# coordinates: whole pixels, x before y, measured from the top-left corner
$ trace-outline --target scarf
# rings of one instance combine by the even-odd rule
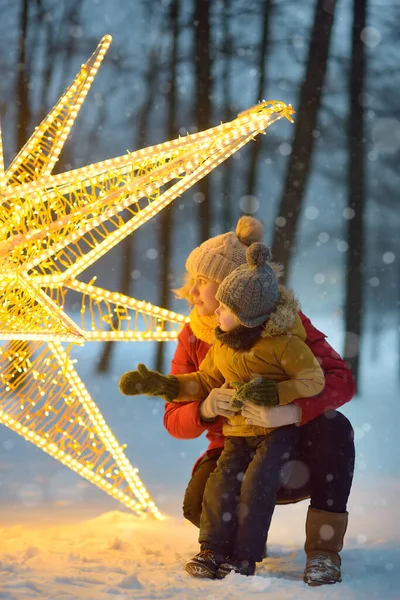
[[[189,316],[190,320],[190,326],[194,335],[199,339],[211,345],[215,340],[215,329],[217,326],[217,318],[215,314],[207,316],[198,316],[196,308],[194,307],[191,312]]]
[[[215,330],[215,338],[230,348],[235,349],[245,349],[253,346],[261,336],[265,323],[253,328],[248,328],[241,325],[229,332],[224,332],[218,326]]]

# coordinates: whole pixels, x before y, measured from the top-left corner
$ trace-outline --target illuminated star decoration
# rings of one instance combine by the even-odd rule
[[[280,102],[264,102],[242,113],[233,121],[211,129],[58,175],[50,175],[111,40],[111,36],[105,36],[94,53],[52,110],[39,126],[5,172],[0,145],[0,339],[12,340],[0,346],[0,422],[66,465],[141,516],[147,512],[160,519],[161,514],[114,436],[76,371],[63,342],[122,340],[175,340],[187,317],[133,298],[76,279],[82,272],[236,151],[278,119],[285,117],[291,120],[292,107]],[[69,289],[81,295],[81,325],[77,325],[64,311],[65,297]]]

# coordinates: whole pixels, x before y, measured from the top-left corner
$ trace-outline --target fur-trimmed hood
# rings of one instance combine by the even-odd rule
[[[274,336],[287,334],[290,333],[299,336],[302,340],[306,339],[306,334],[300,318],[298,315],[300,308],[299,304],[292,291],[280,285],[280,295],[278,303],[275,309],[270,315],[262,333],[262,338],[269,338]]]

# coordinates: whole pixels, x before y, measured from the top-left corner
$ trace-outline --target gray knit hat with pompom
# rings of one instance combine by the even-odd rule
[[[254,243],[246,250],[246,259],[247,263],[239,266],[222,282],[217,291],[216,298],[219,302],[229,308],[238,319],[243,326],[250,328],[256,327],[266,321],[269,315],[275,308],[279,299],[279,284],[273,268],[268,263],[272,258],[270,248],[261,243]]]
[[[193,250],[187,259],[186,264],[186,269],[194,279],[200,276],[208,278],[218,283],[222,282],[232,271],[240,265],[246,263],[246,251],[253,242],[262,242],[264,231],[262,223],[258,220],[249,216],[242,216],[238,221],[235,232],[224,233],[209,239]]]

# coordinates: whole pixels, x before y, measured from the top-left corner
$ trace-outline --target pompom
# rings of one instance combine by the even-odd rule
[[[269,247],[261,243],[254,243],[246,250],[246,259],[249,267],[256,268],[264,266],[266,262],[270,261],[272,257],[271,251]]]
[[[244,244],[248,246],[256,242],[262,242],[264,237],[264,228],[262,223],[258,220],[253,217],[249,216],[242,216],[238,221],[235,233],[239,240]]]

